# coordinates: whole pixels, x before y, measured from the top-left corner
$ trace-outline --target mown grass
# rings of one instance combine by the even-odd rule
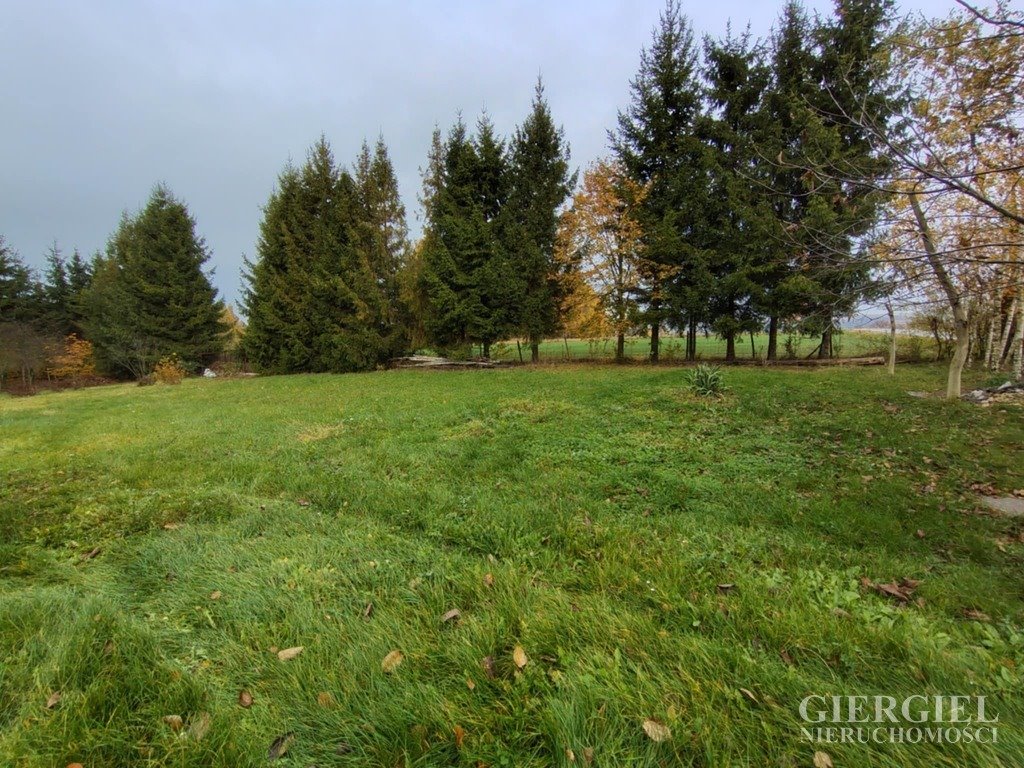
[[[983,407],[910,398],[905,391],[941,388],[943,369],[905,366],[893,381],[880,369],[812,370],[727,369],[724,398],[698,399],[675,368],[549,367],[448,373],[400,371],[361,375],[189,381],[180,386],[118,386],[0,401],[0,764],[16,766],[258,766],[276,738],[291,733],[287,764],[302,766],[582,766],[808,766],[817,747],[801,739],[798,703],[808,694],[985,694],[1000,719],[997,745],[854,745],[826,747],[836,766],[1014,766],[1024,752],[1024,582],[1023,524],[978,515],[969,484],[988,481],[1005,490],[1024,487],[1024,419],[1018,406]],[[857,585],[861,576],[877,581],[919,578],[921,603],[902,607]],[[646,717],[669,725],[673,738],[656,744],[641,730]],[[389,675],[380,661],[395,648],[405,657]],[[272,649],[304,646],[292,661],[279,661]],[[520,672],[511,657],[518,644],[530,659]],[[163,722],[169,714],[184,718],[181,733]],[[251,709],[236,703],[242,688],[253,694]],[[459,621],[440,622],[451,607],[462,611]]]

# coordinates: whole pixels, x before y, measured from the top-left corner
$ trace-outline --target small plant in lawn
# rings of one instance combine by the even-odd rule
[[[186,374],[186,370],[176,354],[171,354],[162,358],[153,369],[153,376],[157,382],[165,384],[180,384]]]
[[[704,363],[698,365],[687,374],[687,381],[691,389],[697,394],[703,396],[718,396],[725,391],[723,372],[719,366]]]

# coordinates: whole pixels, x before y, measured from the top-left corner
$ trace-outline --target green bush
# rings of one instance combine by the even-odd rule
[[[698,365],[687,374],[687,381],[691,389],[697,394],[703,396],[718,396],[725,391],[723,374],[720,366],[702,363]]]

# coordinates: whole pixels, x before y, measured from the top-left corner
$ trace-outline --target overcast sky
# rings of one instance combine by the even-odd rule
[[[340,162],[351,163],[364,139],[383,134],[389,146],[412,228],[417,231],[419,176],[435,123],[447,129],[460,109],[470,123],[485,108],[501,132],[508,134],[528,111],[537,74],[542,75],[555,119],[564,125],[576,166],[607,152],[606,131],[628,99],[628,85],[663,4],[660,0],[429,1],[289,2],[178,0],[171,2],[3,0],[0,36],[0,232],[29,264],[39,267],[54,238],[67,254],[76,246],[86,254],[103,247],[123,211],[141,208],[154,184],[162,180],[187,203],[213,253],[214,281],[225,300],[238,301],[242,254],[253,256],[261,208],[288,158],[301,161],[311,143],[324,132]],[[731,19],[734,30],[750,23],[755,35],[767,34],[783,1],[682,0],[697,33],[721,35]],[[954,0],[905,0],[902,10],[945,16]],[[828,0],[814,0],[808,7],[828,9]]]

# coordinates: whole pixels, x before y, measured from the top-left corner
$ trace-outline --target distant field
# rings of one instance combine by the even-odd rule
[[[1024,412],[1016,406],[981,407],[909,397],[906,391],[941,389],[945,369],[931,365],[904,367],[893,380],[882,370],[728,368],[723,399],[697,399],[674,368],[556,365],[466,372],[392,371],[362,375],[190,380],[179,386],[115,386],[0,401],[0,765],[20,768],[150,766],[265,766],[272,749],[286,766],[811,766],[816,747],[800,737],[799,701],[807,695],[986,695],[1000,726],[997,744],[854,744],[824,747],[837,767],[1017,766],[1024,751],[1024,533],[1023,523],[977,515],[971,483],[1024,489]],[[921,581],[906,606],[861,586],[859,579]],[[651,718],[669,730],[655,743],[642,728]],[[298,647],[295,658],[280,660],[276,652]]]
[[[583,339],[547,340],[540,345],[541,361],[591,360],[613,359],[615,352],[615,338],[590,340]],[[834,351],[838,357],[856,357],[888,353],[888,334],[876,331],[847,331],[835,336]],[[780,333],[778,344],[778,356],[802,358],[813,354],[821,339],[796,336],[791,339],[791,350],[786,347],[788,336]],[[903,336],[898,344],[901,357],[934,358],[934,341],[929,338]],[[753,348],[749,336],[737,338],[736,353],[738,359],[765,358],[767,352],[768,334],[755,334]],[[700,334],[697,340],[698,359],[709,360],[725,359],[726,343],[716,336]],[[685,338],[663,336],[660,348],[660,358],[665,361],[682,360],[685,356]],[[628,337],[626,341],[626,356],[635,359],[648,358],[650,351],[650,340],[646,337]],[[494,359],[518,359],[519,351],[514,341],[493,345],[491,354]],[[522,347],[524,359],[529,360],[530,352],[529,347]]]

